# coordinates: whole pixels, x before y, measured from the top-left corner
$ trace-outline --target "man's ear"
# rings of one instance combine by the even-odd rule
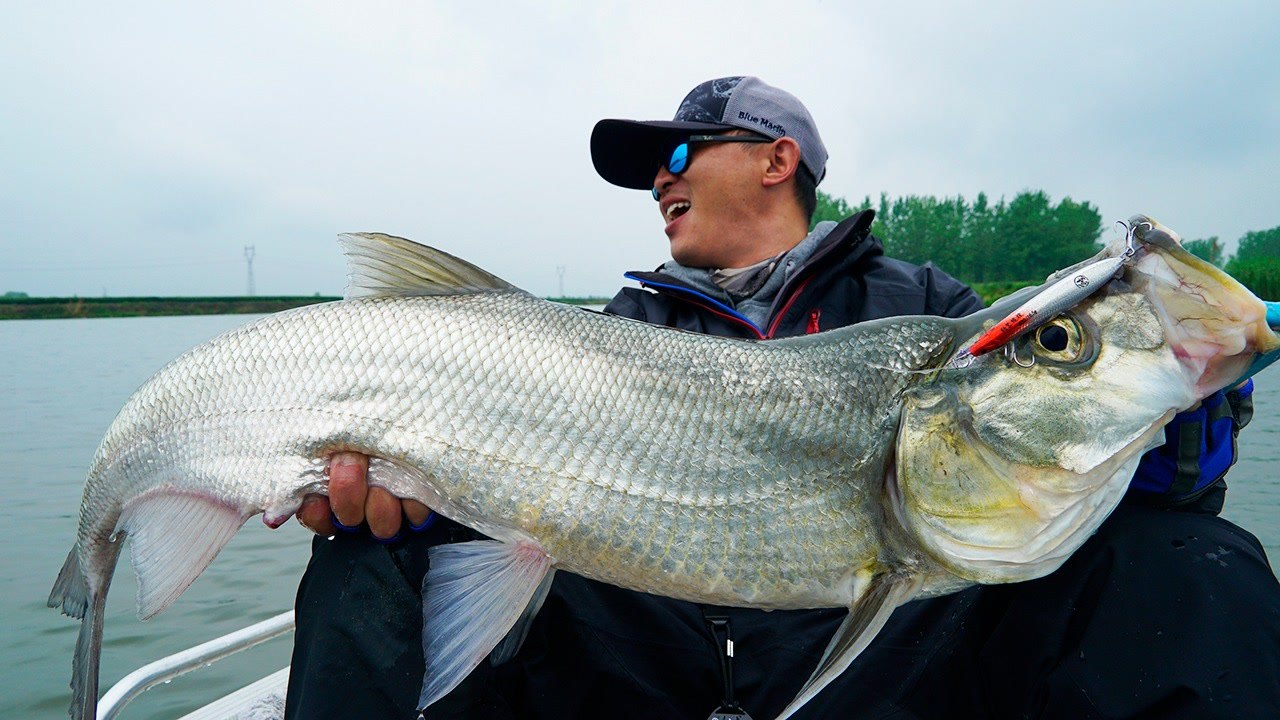
[[[801,160],[799,144],[791,137],[783,137],[768,146],[768,165],[762,180],[764,187],[770,187],[784,183],[792,177],[798,169]]]

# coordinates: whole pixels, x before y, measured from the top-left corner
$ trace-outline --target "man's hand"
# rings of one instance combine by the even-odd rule
[[[339,452],[330,459],[328,497],[316,494],[307,495],[297,513],[298,523],[318,534],[326,536],[335,534],[337,529],[332,520],[334,516],[343,526],[355,528],[366,522],[372,534],[377,538],[386,540],[395,537],[400,531],[403,518],[407,518],[412,526],[422,526],[432,511],[420,502],[396,497],[381,487],[371,487],[367,484],[368,456],[352,452]]]

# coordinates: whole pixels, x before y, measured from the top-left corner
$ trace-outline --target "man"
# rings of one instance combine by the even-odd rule
[[[1032,583],[978,588],[902,606],[857,663],[796,715],[801,718],[1066,717],[1275,717],[1280,708],[1280,591],[1256,539],[1216,517],[1223,493],[1222,475],[1234,458],[1234,430],[1246,420],[1244,392],[1228,401],[1218,395],[1170,426],[1171,443],[1145,459],[1128,500],[1059,572]],[[672,122],[600,121],[590,144],[597,171],[612,184],[651,191],[664,222],[673,260],[652,273],[631,273],[647,290],[625,288],[605,310],[652,323],[726,336],[768,340],[900,314],[965,315],[981,307],[974,292],[938,270],[887,259],[870,231],[871,212],[809,230],[816,185],[825,173],[827,154],[812,118],[799,100],[750,76],[704,82],[686,97]],[[497,668],[483,663],[455,692],[429,709],[428,717],[693,718],[744,713],[760,719],[774,717],[801,687],[845,614],[843,609],[773,612],[699,605],[627,591],[560,572],[518,656]],[[298,597],[298,629],[287,709],[292,717],[411,717],[421,679],[420,588],[430,545],[474,538],[474,534],[406,501],[402,513],[419,532],[401,533],[400,501],[364,484],[365,458],[345,454],[331,464],[331,502],[312,497],[298,519],[333,541],[319,540]],[[344,526],[366,525],[381,545],[331,524],[330,508]]]

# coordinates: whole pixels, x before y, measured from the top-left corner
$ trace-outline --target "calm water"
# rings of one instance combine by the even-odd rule
[[[86,468],[107,425],[132,391],[166,362],[193,345],[247,321],[251,316],[201,316],[195,317],[0,322],[0,473],[5,502],[0,505],[0,527],[8,530],[9,547],[0,554],[0,612],[6,636],[0,647],[0,718],[66,717],[70,661],[79,624],[45,607],[46,596],[74,538],[75,519]],[[254,518],[176,604],[151,621],[140,623],[134,613],[134,580],[128,563],[122,562],[108,604],[102,667],[102,690],[146,662],[288,610],[308,555],[309,534],[292,523],[272,533]],[[1257,416],[1240,440],[1242,460],[1232,472],[1226,516],[1258,535],[1273,558],[1280,549],[1280,389],[1263,387],[1257,392]],[[173,718],[288,663],[289,641],[279,639],[145,694],[128,708],[125,718]],[[1274,369],[1264,380],[1280,376]]]

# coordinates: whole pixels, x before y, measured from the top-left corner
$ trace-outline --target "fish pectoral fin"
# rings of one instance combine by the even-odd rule
[[[419,705],[423,709],[456,687],[508,634],[526,612],[537,612],[532,603],[551,571],[551,559],[538,544],[525,541],[510,543],[485,540],[436,546],[429,553],[430,564],[423,586],[423,647],[426,669]]]
[[[546,574],[536,589],[528,604],[511,629],[489,656],[491,665],[496,666],[506,662],[517,654],[527,635],[534,619],[546,598],[555,576],[555,570],[551,569]]]
[[[380,233],[351,233],[338,236],[348,261],[350,274],[345,297],[447,295],[502,291],[518,291],[515,286],[468,262],[442,251],[402,238]]]
[[[131,562],[138,580],[137,604],[139,617],[146,620],[164,610],[191,585],[244,523],[250,513],[208,496],[175,492],[160,492],[141,497],[124,508],[119,525],[129,541]]]
[[[854,660],[867,646],[884,625],[895,608],[912,598],[919,589],[920,581],[916,576],[889,573],[876,575],[870,581],[866,591],[850,608],[850,612],[832,637],[818,666],[799,693],[776,719],[781,720],[788,718],[851,665]]]

